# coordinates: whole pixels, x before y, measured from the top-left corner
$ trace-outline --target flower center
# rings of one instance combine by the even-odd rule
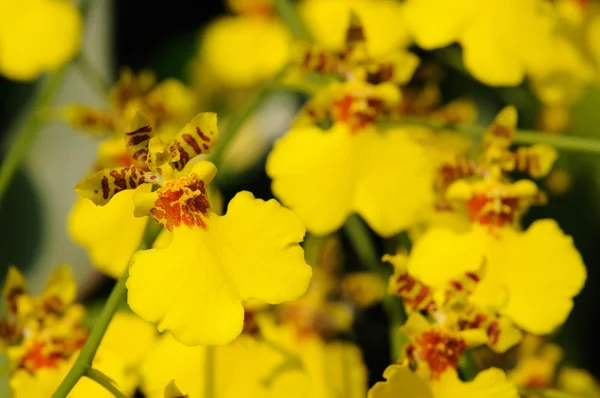
[[[415,339],[413,347],[409,352],[409,357],[412,356],[414,360],[426,362],[431,374],[431,379],[439,379],[440,375],[450,367],[456,369],[460,357],[466,348],[466,343],[463,339],[438,331],[427,331]]]
[[[170,232],[174,227],[178,227],[183,224],[189,227],[197,226],[206,229],[207,227],[205,220],[208,215],[208,210],[210,206],[208,199],[204,181],[200,180],[194,173],[189,176],[183,176],[171,181],[167,182],[164,187],[158,190],[159,196],[151,210],[151,214],[161,226],[166,227]]]

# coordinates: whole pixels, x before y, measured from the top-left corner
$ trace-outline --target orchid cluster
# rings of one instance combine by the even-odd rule
[[[158,80],[153,72],[123,68],[102,106],[70,104],[53,113],[74,130],[98,141],[97,154],[74,188],[78,195],[65,226],[72,241],[86,250],[91,265],[116,282],[100,313],[94,314],[77,301],[76,282],[68,265],[57,266],[40,295],[31,294],[20,271],[10,266],[3,288],[4,317],[0,318],[0,352],[8,357],[10,397],[88,397],[225,398],[232,397],[399,398],[600,398],[600,385],[588,371],[561,362],[565,352],[551,337],[565,323],[587,278],[586,267],[573,239],[551,218],[523,221],[529,209],[550,201],[539,182],[551,176],[567,140],[555,135],[569,128],[569,107],[600,80],[600,3],[578,0],[228,0],[229,13],[208,25],[201,36],[199,50],[189,65],[190,81]],[[69,64],[77,62],[86,16],[68,0],[0,1],[0,74],[10,79],[30,81],[45,73],[51,88]],[[486,86],[518,86],[539,98],[541,132],[519,131],[520,107],[505,103],[486,118],[485,105],[468,94],[449,100],[444,90],[444,68],[453,68]],[[366,365],[367,348],[356,339],[353,326],[368,308],[384,308],[390,353],[385,372]],[[263,146],[261,133],[276,115],[254,116],[267,99],[282,92],[303,100],[274,142]],[[247,158],[266,172],[272,191],[262,199],[247,190],[224,195],[224,179],[244,179]],[[0,184],[10,179],[15,159],[2,165]],[[32,117],[39,121],[49,104],[42,100]]]

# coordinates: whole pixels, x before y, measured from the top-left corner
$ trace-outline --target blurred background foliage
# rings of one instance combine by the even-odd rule
[[[556,340],[566,348],[567,361],[590,370],[596,377],[600,377],[600,341],[598,337],[600,290],[600,155],[562,152],[556,167],[560,175],[553,174],[541,185],[549,193],[549,205],[531,209],[525,219],[525,227],[537,218],[554,217],[566,233],[573,236],[575,244],[582,254],[588,270],[588,278],[585,289],[575,300],[575,306],[568,321],[556,334]],[[217,0],[206,0],[202,2],[177,2],[172,5],[136,0],[113,1],[110,22],[109,48],[113,48],[109,71],[112,82],[116,79],[121,66],[129,66],[136,72],[148,67],[155,71],[159,80],[174,77],[189,82],[189,62],[197,52],[201,31],[213,18],[226,12],[224,3]],[[35,187],[30,174],[23,167],[14,180],[0,210],[0,275],[5,275],[8,264],[15,264],[32,274],[46,275],[53,264],[38,264],[40,250],[45,241],[42,226],[50,216],[39,198],[45,194]],[[480,123],[485,123],[506,104],[513,103],[519,110],[521,128],[535,129],[541,106],[524,84],[515,88],[492,88],[475,81],[465,73],[453,52],[460,50],[456,47],[418,55],[444,64],[445,74],[441,91],[446,101],[461,96],[474,100],[480,109]],[[387,323],[384,311],[379,305],[360,312],[353,329],[354,337],[362,348],[373,381],[377,380],[390,360],[387,339]],[[35,91],[35,83],[23,84],[0,78],[0,139],[3,145],[1,154],[5,154],[8,133],[17,122]],[[572,109],[572,125],[567,134],[600,140],[600,91],[591,87]],[[252,168],[236,178],[219,181],[226,202],[239,190],[246,189],[263,199],[272,197],[269,180],[264,171],[264,159],[260,159]],[[84,301],[93,302],[106,296],[114,282],[107,280],[84,291]],[[350,269],[358,268],[351,246],[344,239],[345,255]],[[569,190],[555,189],[557,185],[568,186]],[[61,129],[69,129],[64,123]]]

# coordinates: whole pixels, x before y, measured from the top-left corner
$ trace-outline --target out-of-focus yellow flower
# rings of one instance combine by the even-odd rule
[[[434,200],[433,187],[434,169],[426,150],[414,141],[407,130],[396,127],[383,132],[371,127],[352,133],[344,125],[336,124],[328,132],[316,127],[295,128],[277,142],[267,161],[267,174],[273,179],[272,188],[275,195],[298,214],[306,224],[309,231],[316,234],[327,234],[340,228],[351,213],[358,212],[379,235],[389,237],[409,227],[422,219]]]
[[[394,265],[394,272],[389,281],[389,293],[402,297],[406,311],[410,314],[424,311],[435,319],[448,330],[457,333],[485,333],[487,345],[496,352],[501,353],[505,352],[520,341],[522,337],[520,330],[515,327],[510,320],[488,309],[477,306],[470,301],[470,297],[475,290],[477,285],[485,275],[485,266],[475,271],[466,273],[448,281],[446,285],[437,289],[432,288],[410,274],[407,269],[408,257],[402,254],[397,254],[393,256],[385,255],[382,260],[389,262]]]
[[[152,347],[156,338],[156,334],[153,327],[132,314],[117,313],[111,322],[95,357],[92,366],[111,378],[122,392],[128,396],[132,396],[138,384],[139,378],[139,366],[148,349]],[[51,366],[44,366],[32,372],[19,368],[14,371],[10,378],[10,387],[14,397],[22,398],[51,396],[68,373],[79,353],[77,352],[64,359],[59,359]],[[69,395],[73,397],[108,398],[114,396],[100,385],[85,377],[79,380]]]
[[[397,107],[401,99],[401,93],[395,85],[390,83],[385,83],[374,85],[360,81],[331,84],[321,90],[307,102],[296,117],[293,127],[303,127],[330,121],[344,125],[353,133],[373,124],[384,115],[391,114]]]
[[[516,367],[507,373],[508,378],[519,387],[526,388],[547,388],[552,387],[559,362],[561,361],[563,355],[561,348],[553,344],[548,344],[540,345],[536,336],[527,335],[520,346],[518,362]],[[525,345],[525,350],[522,349]],[[524,352],[530,350],[530,352]]]
[[[327,338],[339,333],[349,332],[354,320],[354,312],[352,307],[349,303],[339,299],[338,284],[338,277],[329,271],[320,267],[314,267],[312,279],[307,292],[297,299],[288,303],[284,303],[277,307],[277,314],[285,323],[292,325],[300,337],[315,334]]]
[[[470,232],[461,234],[448,229],[438,228],[429,230],[415,244],[407,267],[409,273],[433,288],[444,286],[455,276],[478,270],[485,261],[486,273],[469,299],[481,308],[488,308],[507,316],[525,330],[538,334],[549,334],[566,319],[573,305],[572,299],[581,289],[586,277],[585,266],[570,237],[565,235],[553,220],[541,220],[534,222],[524,233],[508,227],[498,228],[492,234],[486,225],[474,225]]]
[[[479,329],[472,329],[461,331],[452,331],[442,325],[431,325],[424,316],[417,312],[413,312],[401,329],[403,333],[411,342],[404,347],[404,356],[418,373],[427,379],[434,380],[439,380],[447,373],[456,374],[460,358],[466,349],[480,345],[487,341],[486,333]]]
[[[158,135],[165,139],[170,135],[175,134],[182,124],[194,116],[197,99],[193,91],[176,79],[168,79],[157,84],[154,74],[148,71],[143,71],[136,75],[129,68],[124,68],[121,72],[119,80],[110,92],[110,108],[106,109],[77,104],[67,105],[62,112],[66,121],[75,129],[83,130],[96,136],[112,136],[122,138],[122,133],[129,128],[137,112],[141,112],[149,118]],[[122,144],[119,149],[123,151]]]
[[[245,88],[259,83],[264,80],[273,76],[283,68],[289,58],[292,37],[287,28],[278,19],[266,12],[245,12],[240,15],[222,17],[213,22],[204,32],[200,42],[200,46],[196,68],[199,73],[208,73],[218,83],[222,85],[237,88]],[[248,11],[244,7],[241,11]]]
[[[554,52],[549,64],[544,72],[531,75],[531,81],[533,90],[546,105],[570,105],[583,95],[586,85],[598,81],[598,65],[594,62],[592,48],[598,40],[588,36],[592,31],[594,18],[600,17],[600,7],[591,2],[576,0],[558,0],[554,2],[553,7],[557,23],[556,31],[557,35],[554,47]]]
[[[385,382],[378,382],[369,390],[368,398],[518,398],[519,394],[514,386],[509,383],[503,371],[495,368],[490,368],[479,373],[472,382],[462,382],[455,372],[447,372],[438,380],[428,382],[412,372],[406,365],[390,365],[384,372]]]
[[[1,319],[2,341],[10,362],[11,371],[9,385],[13,397],[40,397],[51,396],[71,368],[87,338],[88,330],[83,326],[84,308],[72,302],[75,297],[75,282],[68,268],[60,266],[51,276],[46,287],[40,296],[32,296],[27,292],[22,275],[14,268],[10,268],[4,291],[6,309],[9,316],[8,320]],[[126,395],[132,395],[138,383],[138,365],[144,357],[147,349],[154,343],[156,333],[153,327],[132,314],[117,313],[112,319],[92,365],[114,380]],[[83,377],[76,385],[70,396],[79,397],[108,397],[112,395],[101,386]]]
[[[385,285],[379,276],[371,273],[363,272],[349,273],[342,281],[342,292],[349,297],[352,302],[359,308],[364,308],[372,305],[382,300],[385,295],[386,289]]]
[[[596,398],[600,397],[600,383],[586,370],[568,367],[561,369],[558,375],[557,386],[561,391],[577,394],[585,394],[590,398]]]
[[[310,33],[321,46],[330,51],[339,51],[343,50],[346,37],[346,30],[349,24],[351,11],[357,14],[363,23],[367,40],[367,45],[369,53],[375,56],[379,56],[405,46],[409,43],[409,38],[404,24],[398,21],[402,11],[402,7],[398,2],[389,0],[332,0],[328,1],[314,0],[302,0],[298,6],[298,10]]]
[[[57,70],[73,58],[78,52],[81,42],[81,36],[83,24],[82,18],[74,4],[67,0],[27,0],[21,1],[1,0],[0,5],[0,74],[12,79],[26,81],[36,79],[41,73]]]
[[[299,398],[310,397],[329,398],[342,397],[355,398],[364,397],[366,393],[366,374],[358,348],[348,343],[326,343],[314,335],[297,338],[298,334],[290,326],[271,325],[261,328],[265,335],[256,339],[244,334],[227,346],[210,348],[212,359],[208,364],[212,364],[214,398],[223,398],[244,396],[249,398],[280,397]],[[174,380],[181,390],[191,397],[204,395],[206,383],[207,348],[185,346],[176,341],[171,335],[165,334],[142,366],[143,381],[142,390],[149,398],[162,397],[164,386],[170,380]]]
[[[495,0],[475,3],[468,0],[410,0],[405,2],[404,19],[417,44],[426,49],[440,48],[457,41],[463,48],[463,58],[466,67],[476,78],[489,85],[515,85],[520,83],[526,74],[540,73],[548,68],[553,56],[553,30],[555,25],[551,5],[542,0]]]

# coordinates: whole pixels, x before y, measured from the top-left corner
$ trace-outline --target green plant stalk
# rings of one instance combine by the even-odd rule
[[[58,71],[45,77],[37,94],[35,101],[32,106],[30,114],[21,129],[15,136],[7,151],[0,167],[0,205],[3,198],[6,193],[14,175],[20,166],[29,149],[38,137],[39,131],[44,122],[44,116],[45,112],[55,97],[65,78],[67,68],[66,66]]]
[[[600,153],[600,140],[592,139],[581,137],[562,135],[559,136],[546,134],[533,130],[517,130],[514,135],[514,142],[522,144],[547,144],[564,151],[583,152],[596,154]],[[487,127],[482,125],[458,126],[441,123],[424,119],[412,118],[408,118],[398,122],[397,125],[413,125],[426,127],[434,129],[441,129],[453,131],[475,137],[479,137],[486,131]]]
[[[212,149],[208,157],[210,161],[217,165],[221,164],[225,149],[237,134],[246,121],[259,107],[264,101],[272,89],[270,84],[265,84],[260,88],[241,110],[239,114],[233,116],[228,122],[223,132],[220,136],[220,141],[218,145]]]
[[[126,398],[125,394],[122,393],[117,387],[112,379],[111,379],[103,373],[96,369],[90,368],[86,371],[85,376],[93,380],[97,383],[101,385],[110,392],[117,398]]]
[[[353,214],[347,220],[344,226],[344,230],[351,242],[358,256],[361,263],[373,273],[379,276],[387,286],[388,280],[388,275],[382,270],[380,260],[368,230],[366,226],[357,214]],[[394,296],[388,295],[383,299],[382,303],[390,322],[390,332],[391,355],[393,361],[399,359],[403,340],[400,334],[399,328],[405,321],[404,311],[402,307],[402,302]]]
[[[128,266],[119,279],[111,292],[107,301],[102,311],[88,337],[73,366],[52,397],[53,398],[66,398],[69,393],[81,377],[87,374],[91,369],[92,362],[108,326],[121,301],[125,297],[126,291],[126,283],[129,272]],[[141,244],[140,250],[146,247],[146,244]]]
[[[291,0],[274,0],[274,4],[275,8],[290,30],[293,35],[297,38],[309,41],[312,41],[311,35],[309,33],[304,23],[298,16],[296,12],[294,4]]]

